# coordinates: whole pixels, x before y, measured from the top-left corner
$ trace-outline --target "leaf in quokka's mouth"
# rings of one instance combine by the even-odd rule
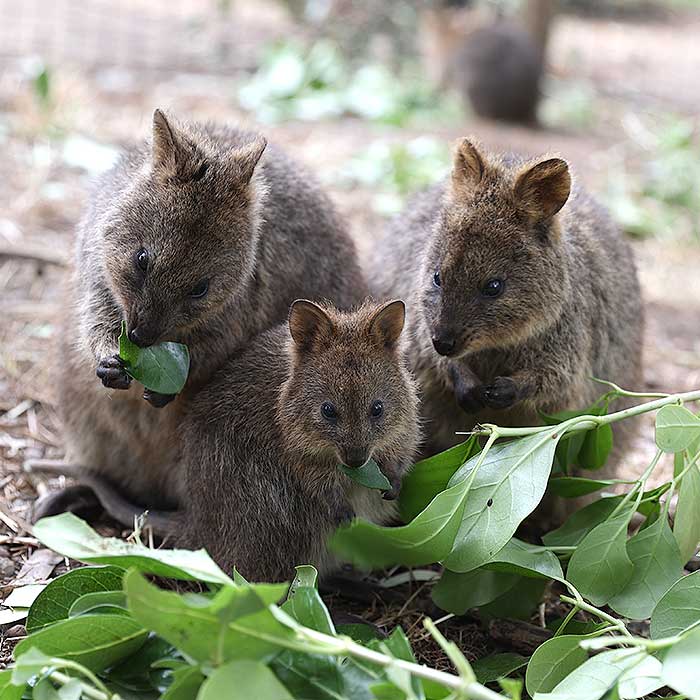
[[[370,459],[362,466],[358,468],[351,468],[341,464],[339,468],[352,479],[357,483],[367,488],[381,490],[391,490],[391,484],[374,460]]]
[[[146,348],[141,348],[128,339],[126,325],[123,321],[119,340],[119,356],[124,362],[126,371],[130,376],[143,384],[146,388],[161,394],[178,394],[184,386],[189,372],[190,360],[188,348],[183,344],[172,342],[166,342]]]

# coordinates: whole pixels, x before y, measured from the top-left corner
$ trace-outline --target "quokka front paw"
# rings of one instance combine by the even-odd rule
[[[175,399],[177,395],[175,394],[162,394],[145,388],[143,395],[143,399],[147,401],[152,406],[156,408],[163,408]]]
[[[117,355],[112,356],[101,359],[96,369],[96,374],[106,388],[125,390],[129,389],[132,379],[127,373],[122,359]]]
[[[509,408],[517,402],[518,398],[518,387],[515,381],[509,377],[496,377],[492,384],[483,386],[479,388],[480,396],[483,405],[493,409],[502,409]]]

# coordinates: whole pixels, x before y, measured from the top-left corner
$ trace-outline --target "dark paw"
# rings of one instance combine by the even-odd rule
[[[516,403],[518,399],[518,387],[515,381],[508,377],[497,377],[492,384],[480,387],[481,400],[485,406],[494,409],[504,409],[510,407]]]
[[[143,399],[147,401],[152,406],[156,408],[162,408],[168,404],[176,398],[177,394],[161,394],[145,388],[143,395]]]
[[[70,512],[87,521],[95,521],[103,512],[103,507],[94,492],[89,487],[82,485],[75,485],[56,491],[50,492],[36,501],[32,509],[32,522],[36,522],[42,518]]]
[[[399,496],[401,490],[402,484],[402,478],[398,474],[390,475],[386,475],[391,484],[391,489],[387,490],[382,493],[382,497],[384,500],[391,501],[396,500]]]
[[[472,414],[477,413],[483,409],[485,405],[477,388],[472,388],[465,391],[455,391],[455,397],[457,402],[460,407],[465,413]]]
[[[102,359],[97,366],[96,373],[97,377],[101,380],[104,386],[108,388],[125,390],[129,388],[131,383],[132,379],[126,372],[123,361],[117,354],[112,356]]]

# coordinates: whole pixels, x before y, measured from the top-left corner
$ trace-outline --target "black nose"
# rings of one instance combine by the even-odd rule
[[[346,455],[344,461],[347,466],[354,469],[361,467],[367,462],[368,458],[366,450],[354,449],[356,450],[350,450]]]
[[[153,331],[143,327],[144,326],[138,326],[129,330],[127,335],[130,341],[142,348],[145,348],[153,345],[157,337]]]
[[[440,355],[449,356],[454,351],[455,345],[455,339],[447,336],[435,336],[431,339],[435,349]]]

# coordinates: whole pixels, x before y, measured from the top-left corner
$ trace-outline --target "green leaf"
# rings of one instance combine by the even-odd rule
[[[229,700],[295,700],[289,692],[280,682],[268,667],[258,661],[246,660],[236,660],[228,663],[215,670],[202,686],[197,696],[197,700],[221,700],[225,698]]]
[[[43,653],[37,648],[30,647],[24,653],[19,656],[15,654],[15,663],[12,672],[12,683],[23,688],[32,678],[42,673],[46,667],[51,666],[52,658]]]
[[[119,343],[119,357],[123,360],[126,365],[134,365],[137,361],[141,349],[128,338],[126,322],[122,320],[121,331],[118,341]]]
[[[687,563],[697,552],[700,539],[700,465],[695,464],[682,478],[678,494],[678,498],[674,521],[673,532],[679,548],[682,564]]]
[[[700,658],[700,627],[689,632],[683,639],[672,646],[665,655],[663,659],[663,666],[661,675],[663,682],[677,692],[685,695],[692,700],[700,700],[700,687],[697,676],[698,662]]]
[[[552,552],[544,549],[540,546],[529,544],[516,538],[512,538],[485,566],[486,568],[507,573],[514,573],[528,577],[563,578],[563,573],[558,559]]]
[[[12,681],[13,677],[13,669],[0,670],[0,700],[21,700],[26,684],[24,681],[21,685],[14,685]]]
[[[370,489],[383,490],[391,490],[391,484],[374,460],[370,459],[362,466],[358,468],[351,468],[341,464],[338,466],[341,471],[354,481],[360,485]]]
[[[606,497],[593,502],[582,508],[571,515],[562,526],[544,535],[541,540],[548,546],[577,546],[593,528],[605,521],[612,513],[621,501],[621,497]]]
[[[304,587],[316,588],[317,585],[318,573],[317,569],[311,565],[300,565],[295,567],[296,574],[290,586],[288,593],[288,599],[293,596],[297,589]],[[245,579],[235,582],[239,585],[249,585]],[[234,575],[236,573],[234,569]]]
[[[431,457],[417,462],[403,480],[399,500],[401,516],[404,522],[409,522],[428,506],[432,499],[445,489],[451,477],[465,462],[481,450],[477,436],[471,436],[468,440]]]
[[[161,698],[161,700],[192,700],[196,697],[199,690],[206,678],[198,666],[187,666],[182,668],[176,669],[173,673],[173,681]]]
[[[58,693],[51,682],[48,678],[42,678],[34,687],[32,693],[32,700],[60,700]]]
[[[609,486],[611,486],[620,482],[616,480],[599,480],[581,477],[556,477],[549,480],[548,490],[555,495],[566,498],[576,498],[590,494]]]
[[[611,425],[605,424],[599,426],[593,430],[589,430],[586,434],[576,462],[581,469],[596,470],[602,468],[605,464],[613,446],[613,433]]]
[[[596,605],[602,605],[606,603],[626,586],[634,572],[634,566],[629,557],[626,546],[628,525],[632,514],[632,508],[628,507],[618,514],[594,528],[584,537],[571,557],[567,571],[567,579],[586,597]]]
[[[122,694],[126,688],[133,692],[144,693],[160,688],[161,676],[168,672],[162,669],[162,665],[179,661],[173,656],[178,652],[166,641],[154,635],[150,635],[137,654],[126,659],[120,664],[109,669],[103,677],[108,684],[118,685]]]
[[[121,590],[124,570],[113,565],[103,567],[85,567],[70,571],[51,581],[38,596],[29,610],[26,627],[30,633],[54,622],[68,618],[70,609],[74,602],[86,593],[113,591]]]
[[[523,519],[533,511],[544,495],[556,446],[560,436],[559,428],[555,426],[550,430],[527,437],[496,445],[491,448],[473,478],[473,483],[468,493],[460,527],[452,551],[445,561],[446,567],[455,572],[464,572],[477,568],[489,561],[510,539]],[[481,454],[469,460],[450,480],[451,486],[467,480]]]
[[[192,594],[184,595],[161,590],[150,584],[136,571],[129,571],[125,577],[124,584],[130,611],[136,620],[175,646],[182,652],[199,662],[205,662],[216,665],[238,658],[265,659],[291,643],[294,634],[272,616],[268,606],[284,596],[286,584],[259,584],[247,586],[225,586],[212,598]]]
[[[665,452],[679,452],[686,449],[696,440],[700,438],[700,419],[685,407],[677,405],[665,405],[656,414],[656,445]]]
[[[126,597],[122,590],[117,591],[109,591],[86,593],[76,600],[71,607],[69,613],[69,617],[76,617],[83,614],[90,613],[128,614],[126,604]]]
[[[640,663],[648,655],[635,649],[616,649],[609,651],[605,651],[589,659],[570,673],[549,692],[538,692],[533,696],[533,700],[600,700],[617,682],[620,677],[629,669]]]
[[[301,624],[312,629],[331,635],[335,635],[335,629],[329,613],[316,588],[306,586],[297,589],[293,595],[280,607],[289,614]]]
[[[465,480],[437,495],[426,508],[407,525],[400,527],[384,527],[357,520],[348,527],[337,530],[331,541],[331,548],[342,557],[358,565],[371,568],[396,564],[415,566],[430,564],[445,557],[450,552],[460,523],[465,502],[465,494],[469,487],[469,482]]]
[[[232,583],[231,579],[219,568],[204,550],[191,551],[183,550],[151,549],[139,544],[129,543],[117,538],[103,538],[85,522],[69,512],[60,515],[42,519],[34,527],[34,535],[46,546],[63,555],[76,560],[88,563],[113,564],[124,568],[133,567],[143,572],[170,578],[202,581],[211,583],[226,584]]]
[[[587,661],[589,655],[580,646],[581,640],[586,639],[586,635],[561,635],[547,640],[536,649],[528,664],[525,679],[526,688],[531,697],[538,693],[549,693],[572,672]]]
[[[14,657],[19,658],[30,649],[37,649],[47,655],[61,658],[77,662],[94,671],[98,671],[111,666],[139,650],[146,640],[149,633],[136,621],[124,615],[87,615],[60,621],[36,631],[17,645]]]
[[[178,394],[185,385],[189,371],[190,361],[189,352],[186,345],[173,342],[167,342],[145,348],[138,347],[129,340],[126,334],[126,326],[123,322],[119,342],[119,355],[124,362],[127,373],[150,390],[164,394]]]
[[[479,659],[472,664],[472,668],[479,683],[484,684],[491,683],[508,676],[528,664],[527,658],[515,653],[501,653],[499,654],[493,654]]]
[[[609,601],[609,605],[620,615],[635,620],[643,620],[649,617],[664,594],[682,575],[682,565],[680,555],[676,541],[665,517],[661,517],[647,527],[636,533],[627,543],[627,552],[634,566],[632,575],[625,587]]]
[[[528,620],[532,617],[533,612],[542,599],[547,582],[543,578],[520,577],[513,588],[480,608],[479,613],[484,621],[507,618],[511,619]]]
[[[697,571],[678,580],[663,596],[656,606],[651,616],[650,635],[653,640],[677,635],[700,620],[700,571]]]
[[[442,577],[432,591],[432,599],[437,606],[446,611],[462,616],[467,610],[485,605],[495,600],[515,586],[520,579],[516,576],[480,568],[463,574],[444,570]]]
[[[618,690],[620,698],[623,700],[646,697],[650,695],[661,688],[664,684],[661,678],[662,666],[658,659],[652,656],[645,656],[635,665],[624,672],[620,677],[618,681]]]

